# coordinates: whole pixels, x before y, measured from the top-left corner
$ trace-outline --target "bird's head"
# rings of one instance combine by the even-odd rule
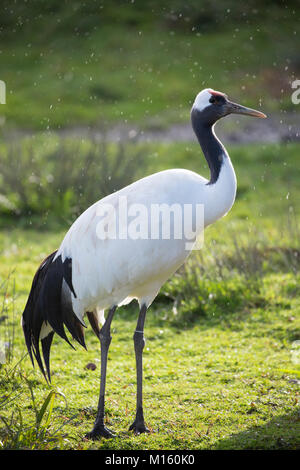
[[[213,124],[221,118],[231,114],[241,114],[261,118],[265,118],[268,116],[261,112],[238,104],[233,102],[229,101],[227,95],[221,92],[209,88],[201,91],[196,97],[192,109],[192,116],[204,124],[211,125]]]

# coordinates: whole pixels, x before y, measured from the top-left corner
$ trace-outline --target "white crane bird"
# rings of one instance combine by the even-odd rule
[[[133,336],[136,359],[137,391],[136,416],[130,429],[137,433],[149,432],[144,422],[142,396],[142,354],[144,346],[144,325],[146,312],[162,285],[184,262],[191,250],[186,248],[184,237],[165,239],[159,238],[135,239],[131,237],[97,237],[97,225],[104,207],[108,204],[115,208],[118,216],[118,200],[125,196],[128,206],[136,203],[150,210],[151,204],[181,205],[188,204],[194,206],[201,203],[204,207],[204,228],[228,213],[234,202],[236,193],[236,176],[227,151],[214,133],[214,124],[221,118],[232,113],[266,118],[264,113],[230,102],[225,94],[211,89],[204,89],[197,95],[191,110],[192,125],[210,169],[210,181],[186,169],[174,169],[158,172],[142,179],[100,200],[87,209],[71,226],[58,250],[48,256],[42,263],[36,272],[22,318],[22,325],[29,354],[33,364],[35,358],[45,378],[50,380],[50,346],[55,332],[70,344],[64,326],[68,329],[74,339],[85,347],[84,334],[84,315],[86,314],[101,344],[101,376],[98,409],[94,427],[87,437],[94,439],[114,436],[105,425],[104,420],[106,372],[108,351],[111,340],[110,329],[116,307],[129,303],[134,298],[138,300],[140,308],[136,329]],[[125,229],[122,216],[119,220],[119,229]],[[41,341],[44,364],[41,357],[39,343]],[[104,309],[110,309],[105,320]]]

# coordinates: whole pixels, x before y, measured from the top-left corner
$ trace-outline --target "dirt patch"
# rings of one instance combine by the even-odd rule
[[[299,112],[283,112],[269,115],[267,119],[256,119],[247,117],[231,116],[221,120],[216,126],[216,132],[218,136],[224,143],[237,144],[243,144],[259,142],[274,143],[300,141],[300,125]],[[103,133],[101,129],[93,127],[78,127],[44,132],[44,134],[56,134],[62,137],[75,137],[101,139],[105,135],[105,140],[115,142],[132,140],[142,142],[182,142],[195,141],[196,139],[190,123],[184,124],[175,124],[167,128],[142,129],[134,125],[124,125],[122,124],[114,125]],[[9,138],[13,138],[36,134],[36,133],[18,130],[14,132],[6,133],[5,137]]]

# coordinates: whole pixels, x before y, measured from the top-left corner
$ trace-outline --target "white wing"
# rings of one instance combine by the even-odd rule
[[[102,218],[98,215],[107,204],[115,207],[115,212],[119,230],[124,223],[124,217],[119,222],[120,210],[120,198],[126,200],[128,208],[135,204],[141,204],[146,210],[149,218],[153,204],[179,205],[201,203],[204,197],[204,190],[207,180],[193,172],[185,170],[167,170],[142,179],[108,196],[97,202],[85,211],[73,224],[66,235],[55,257],[61,256],[63,260],[69,257],[72,261],[72,281],[76,297],[72,296],[73,306],[76,315],[81,319],[85,312],[97,308],[102,310],[114,304],[119,305],[129,302],[133,298],[137,298],[140,303],[150,304],[156,295],[161,286],[176,269],[182,264],[189,253],[185,247],[186,239],[151,239],[150,233],[148,239],[100,239],[97,235],[98,224]],[[148,228],[151,220],[148,219]]]

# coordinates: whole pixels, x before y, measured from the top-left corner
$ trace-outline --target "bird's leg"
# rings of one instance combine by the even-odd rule
[[[97,439],[101,437],[111,438],[115,435],[104,425],[105,407],[105,390],[106,380],[107,360],[108,352],[111,341],[110,328],[114,313],[115,313],[116,307],[115,305],[109,310],[107,318],[103,326],[100,331],[99,336],[101,347],[101,372],[100,391],[97,414],[93,430],[85,436],[88,438],[93,439]]]
[[[137,434],[145,432],[149,432],[148,428],[145,426],[143,413],[142,398],[142,390],[143,370],[142,357],[143,349],[145,344],[144,335],[144,326],[146,313],[147,309],[146,305],[142,305],[139,315],[137,324],[136,329],[133,335],[136,360],[137,391],[136,414],[136,418],[128,430],[133,430]]]

